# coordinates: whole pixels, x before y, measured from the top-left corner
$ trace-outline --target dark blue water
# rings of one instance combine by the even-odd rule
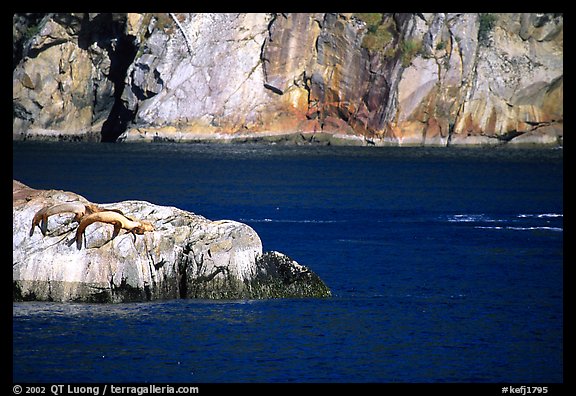
[[[202,301],[185,300],[113,305],[38,303],[13,303],[13,381],[90,382],[484,382],[530,383],[563,381],[563,163],[562,150],[492,149],[295,147],[255,145],[144,145],[14,143],[13,177],[34,188],[53,188],[74,191],[99,204],[134,198],[189,210],[215,220],[232,219],[248,223],[260,234],[265,250],[279,250],[308,266],[326,282],[335,296],[330,299],[302,299],[251,301]]]

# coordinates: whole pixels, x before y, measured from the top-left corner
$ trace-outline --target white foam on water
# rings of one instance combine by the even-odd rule
[[[551,213],[545,213],[541,214],[520,214],[516,217],[521,218],[550,218],[563,217],[563,214]]]
[[[310,219],[298,220],[280,219],[276,219],[265,218],[261,219],[238,219],[242,222],[263,223],[303,223],[320,224],[341,223],[346,222],[342,220],[318,220]]]
[[[519,231],[534,230],[545,230],[562,232],[563,228],[559,227],[537,226],[523,227],[503,226],[475,226],[474,228],[481,229],[485,229],[508,230],[515,230]]]

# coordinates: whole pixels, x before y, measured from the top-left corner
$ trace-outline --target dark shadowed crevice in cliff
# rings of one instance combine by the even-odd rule
[[[368,83],[361,98],[363,105],[362,110],[356,113],[353,122],[355,129],[362,132],[366,136],[373,137],[377,131],[386,131],[388,123],[393,121],[398,108],[397,92],[403,69],[402,64],[402,53],[401,49],[403,37],[408,34],[407,30],[411,19],[411,14],[382,13],[380,19],[376,25],[369,26],[361,44],[362,58],[365,63],[366,74],[364,78]]]
[[[126,36],[120,35],[117,41],[115,50],[110,55],[111,65],[109,79],[114,83],[114,103],[107,120],[104,123],[101,132],[102,142],[114,142],[121,133],[124,132],[129,122],[134,119],[135,113],[125,107],[121,97],[125,85],[124,81],[128,68],[133,61],[137,53],[137,48],[133,43],[133,41]]]
[[[110,62],[106,77],[113,85],[113,98],[100,97],[95,91],[94,101],[94,108],[103,111],[109,111],[107,118],[102,127],[101,136],[102,141],[114,141],[125,129],[134,116],[133,112],[127,110],[120,100],[121,95],[124,89],[124,81],[128,68],[136,56],[137,48],[133,43],[133,39],[125,34],[126,14],[103,13],[91,18],[85,16],[82,20],[78,35],[78,46],[92,54],[92,60],[96,68],[100,67],[97,59],[103,57],[97,55],[103,52],[107,54]]]
[[[273,39],[272,27],[278,17],[274,13],[268,24],[267,31],[268,29],[268,36],[263,42],[260,53],[260,57],[262,64],[264,76],[264,87],[279,95],[283,94],[282,90],[272,85],[268,82],[269,80],[268,72],[270,61],[270,57],[267,48],[269,44]]]

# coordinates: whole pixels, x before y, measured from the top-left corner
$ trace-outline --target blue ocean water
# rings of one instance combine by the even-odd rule
[[[250,300],[232,301],[183,300],[111,305],[47,303],[13,303],[13,381],[18,382],[469,382],[554,383],[563,381],[563,150],[542,149],[394,148],[255,145],[43,143],[13,142],[13,178],[33,187],[71,190],[98,204],[134,199],[182,208],[213,219],[234,219],[249,224],[260,234],[265,250],[279,250],[315,271],[334,292],[331,299]]]

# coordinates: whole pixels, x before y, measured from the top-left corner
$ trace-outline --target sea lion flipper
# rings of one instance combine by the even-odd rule
[[[40,228],[43,235],[44,236],[46,235],[47,231],[47,226],[48,220],[47,216],[46,218],[43,217],[40,223]]]
[[[77,228],[76,232],[75,237],[77,248],[79,250],[81,250],[82,246],[83,235],[86,228],[90,223],[86,221],[81,221]]]
[[[112,239],[114,239],[119,233],[122,227],[122,224],[119,222],[113,222],[114,228],[114,229],[111,240]]]
[[[36,212],[33,218],[32,223],[32,227],[30,231],[30,236],[32,236],[35,230],[35,227],[38,226],[43,217],[46,212],[48,208],[49,207],[43,207],[43,208]]]

